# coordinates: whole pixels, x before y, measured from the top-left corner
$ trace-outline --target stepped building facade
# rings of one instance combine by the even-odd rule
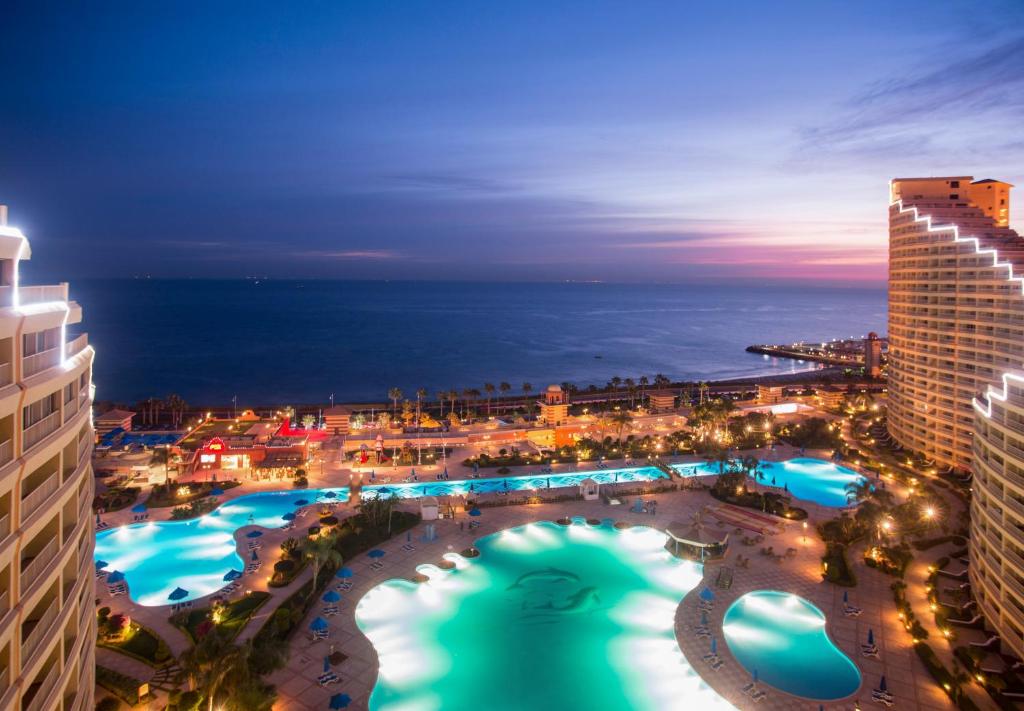
[[[0,708],[27,711],[83,711],[93,708],[95,630],[92,502],[94,490],[91,462],[93,435],[91,420],[93,351],[84,334],[72,339],[67,335],[81,320],[81,308],[68,298],[68,285],[26,286],[19,281],[19,264],[30,257],[29,245],[22,232],[6,224],[6,210],[0,206]]]

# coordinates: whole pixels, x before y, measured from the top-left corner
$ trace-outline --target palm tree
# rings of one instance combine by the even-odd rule
[[[312,580],[313,590],[317,590],[317,579],[322,566],[329,564],[339,567],[342,561],[342,556],[335,546],[335,535],[324,535],[316,537],[304,539],[300,545],[304,557],[310,560],[313,575]]]
[[[657,387],[661,388],[668,387],[671,383],[670,379],[663,374],[655,374],[654,382]]]
[[[528,382],[524,382],[521,387],[522,392],[523,392],[525,397],[529,398],[529,395],[533,388],[532,384]]]
[[[612,389],[617,391],[619,387],[622,383],[622,378],[618,376],[615,376],[610,379],[610,383],[612,387]]]
[[[213,711],[214,702],[222,684],[227,676],[237,670],[243,658],[240,650],[218,628],[214,628],[202,636],[192,648],[184,653],[179,660],[183,669],[189,678],[192,687],[201,691],[207,702],[207,711]]]
[[[494,384],[490,383],[485,383],[484,389],[487,394],[487,411],[488,417],[491,413],[491,399],[496,389]]]
[[[626,387],[629,398],[630,403],[630,407],[633,407],[635,400],[635,381],[631,378],[626,378],[623,382]]]
[[[617,440],[620,446],[622,441],[622,432],[625,426],[631,424],[633,418],[630,412],[623,410],[619,410],[612,414],[610,418],[611,422],[617,426]]]
[[[503,381],[503,382],[499,383],[499,389],[502,394],[502,397],[505,397],[512,387],[509,383]]]
[[[845,487],[847,501],[851,503],[863,501],[871,497],[873,493],[873,487],[869,480],[865,478],[860,478],[846,484]]]
[[[456,389],[452,389],[448,391],[447,395],[450,400],[450,413],[454,413],[456,410],[456,406],[459,393]]]
[[[595,424],[599,432],[602,443],[603,442],[606,430],[614,424],[611,418],[603,414],[597,417]]]
[[[178,394],[172,394],[167,397],[165,403],[171,414],[173,427],[178,428],[183,420],[184,412],[187,407],[186,403]]]
[[[396,387],[392,387],[388,392],[388,396],[393,402],[393,411],[392,416],[393,418],[397,416],[397,404],[398,400],[402,399],[403,395],[402,391]]]
[[[436,393],[436,397],[440,405],[440,418],[443,419],[444,417],[444,412],[445,402],[448,396],[448,392],[443,390]]]
[[[470,400],[473,396],[473,389],[469,388],[465,388],[462,390],[463,404],[463,419],[465,419],[467,414],[467,409],[469,405]]]
[[[639,377],[640,392],[640,396],[641,406],[643,403],[645,392],[647,387],[650,383],[650,381],[646,375]]]

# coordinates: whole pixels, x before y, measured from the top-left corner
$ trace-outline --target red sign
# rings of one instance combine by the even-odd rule
[[[221,452],[226,449],[226,446],[222,439],[218,437],[215,437],[207,444],[206,449],[208,451],[217,452]]]

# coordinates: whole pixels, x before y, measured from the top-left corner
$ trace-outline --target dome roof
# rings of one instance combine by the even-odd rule
[[[562,388],[558,385],[556,384],[552,384],[547,387],[547,392],[562,392]]]

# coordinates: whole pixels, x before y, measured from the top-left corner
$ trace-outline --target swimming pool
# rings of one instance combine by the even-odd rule
[[[723,634],[732,654],[749,673],[757,672],[759,680],[792,694],[821,701],[844,698],[856,692],[861,683],[861,675],[856,665],[827,637],[825,616],[820,609],[805,599],[791,593],[762,590],[745,594],[735,601],[726,612],[723,621]]]
[[[373,644],[379,657],[379,675],[368,705],[372,711],[424,711],[483,708],[492,711],[520,711],[525,708],[660,711],[668,709],[725,709],[733,707],[705,684],[680,651],[675,637],[674,618],[678,602],[702,580],[701,565],[674,558],[664,550],[665,534],[644,526],[618,531],[608,521],[596,527],[577,519],[569,527],[541,521],[500,532],[476,541],[481,555],[468,561],[451,552],[445,556],[458,566],[450,572],[429,564],[417,568],[430,579],[421,584],[392,579],[373,588],[356,604],[356,623]]]
[[[236,553],[234,531],[249,524],[276,529],[285,524],[284,515],[297,509],[301,502],[311,503],[349,500],[348,486],[328,489],[301,489],[245,495],[228,501],[209,514],[189,521],[153,521],[106,530],[97,534],[94,559],[107,562],[107,570],[125,573],[131,598],[140,604],[149,606],[169,604],[168,595],[178,586],[189,592],[186,601],[211,594],[225,585],[223,576],[233,569],[243,571],[246,563]],[[361,492],[362,499],[393,495],[405,499],[427,496],[457,495],[509,491],[523,491],[576,486],[584,479],[591,478],[601,483],[645,481],[667,478],[665,473],[653,466],[593,472],[435,482],[417,482],[364,486]]]
[[[812,501],[826,507],[841,508],[848,505],[846,490],[847,484],[861,480],[863,476],[851,469],[821,459],[801,457],[779,462],[760,461],[756,476],[759,483],[788,489],[795,498]],[[671,465],[681,476],[719,475],[718,463],[702,463]]]

